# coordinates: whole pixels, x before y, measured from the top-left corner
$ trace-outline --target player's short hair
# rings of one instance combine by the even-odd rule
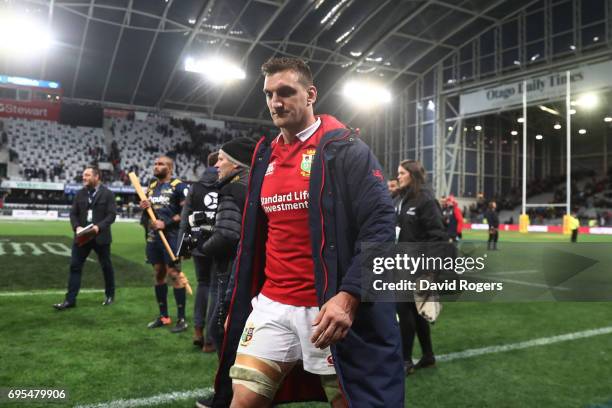
[[[264,76],[271,75],[280,72],[291,70],[297,73],[301,84],[306,88],[313,85],[313,78],[311,70],[305,61],[299,58],[283,57],[275,57],[267,60],[261,67],[261,71]]]
[[[208,167],[211,167],[215,165],[218,160],[219,152],[217,151],[210,153],[207,158],[207,161]]]
[[[99,168],[95,165],[87,165],[84,170],[85,170],[89,169],[92,170],[93,175],[96,176],[100,177],[100,172]]]

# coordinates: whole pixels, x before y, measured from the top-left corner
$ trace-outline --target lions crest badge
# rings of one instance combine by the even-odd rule
[[[249,344],[253,337],[255,327],[253,323],[249,322],[245,327],[242,334],[240,342],[241,346],[245,347]]]
[[[300,167],[301,173],[302,176],[306,177],[310,177],[311,170],[312,164],[316,150],[314,149],[308,149],[307,148],[306,153],[302,154],[302,159]]]

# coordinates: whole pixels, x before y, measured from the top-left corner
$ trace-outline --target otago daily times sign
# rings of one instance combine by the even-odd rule
[[[523,79],[513,82],[460,95],[460,113],[465,115],[503,108],[510,108],[522,104],[523,92]],[[570,69],[571,89],[571,94],[612,86],[612,60],[601,63]],[[532,78],[526,80],[527,84],[527,97],[528,103],[551,98],[564,98],[566,90],[566,71],[561,71]]]

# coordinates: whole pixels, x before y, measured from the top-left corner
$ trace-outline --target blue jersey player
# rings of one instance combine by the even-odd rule
[[[180,261],[174,262],[166,250],[157,231],[163,231],[173,252],[176,253],[177,238],[182,207],[189,187],[180,180],[172,177],[174,163],[172,159],[166,156],[161,156],[155,160],[153,173],[156,179],[149,184],[146,195],[148,199],[140,202],[140,208],[145,209],[151,206],[158,220],[153,222],[144,211],[142,222],[146,230],[146,250],[147,262],[153,264],[155,275],[155,293],[159,308],[160,314],[154,321],[148,324],[148,328],[156,328],[170,325],[172,323],[168,313],[167,298],[168,286],[166,282],[166,277],[171,281],[178,312],[178,319],[175,326],[171,331],[177,333],[186,330],[188,326],[185,321],[186,287],[186,276],[181,272]]]

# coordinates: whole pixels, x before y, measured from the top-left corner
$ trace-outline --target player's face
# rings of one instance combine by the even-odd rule
[[[265,77],[264,86],[264,92],[266,96],[267,105],[274,123],[278,127],[282,129],[287,129],[296,133],[306,128],[309,120],[313,115],[313,105],[317,96],[317,89],[313,86],[305,87],[299,80],[299,74],[292,70],[285,70]]]
[[[218,159],[215,166],[218,170],[218,176],[219,180],[223,179],[229,175],[239,167],[232,163],[223,152],[219,152]]]
[[[83,184],[85,187],[90,188],[95,188],[99,181],[99,175],[95,175],[94,171],[91,169],[85,169],[82,174]]]
[[[401,188],[405,188],[409,186],[411,181],[411,177],[409,172],[401,166],[398,166],[398,175],[397,177],[400,189]]]
[[[170,162],[166,159],[162,158],[157,158],[154,164],[154,166],[153,173],[156,178],[161,179],[165,178],[166,177],[170,174],[171,174],[171,166]]]

